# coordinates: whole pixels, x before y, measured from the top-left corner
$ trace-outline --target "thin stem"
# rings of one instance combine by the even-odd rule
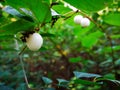
[[[29,89],[29,85],[26,73],[24,66],[22,55],[22,54],[25,50],[27,46],[25,46],[18,55],[19,55],[20,62],[22,69],[25,81],[26,84],[28,89]]]
[[[20,55],[24,52],[27,47],[28,46],[25,46],[18,55]]]
[[[70,18],[80,10],[76,10],[78,11],[71,11],[65,14],[64,15],[64,16],[69,15],[69,16],[65,17],[64,20],[66,20]],[[70,15],[70,14],[71,14],[72,15]]]
[[[80,13],[85,17],[89,19],[91,21],[98,27],[103,31],[104,31],[104,28],[94,20],[83,12],[81,11],[77,11]]]
[[[29,85],[26,73],[24,66],[23,59],[21,55],[19,55],[21,65],[23,72],[24,77],[27,87],[28,89],[29,87]]]
[[[73,11],[71,11],[66,13],[62,16],[66,16],[71,14],[75,12]]]

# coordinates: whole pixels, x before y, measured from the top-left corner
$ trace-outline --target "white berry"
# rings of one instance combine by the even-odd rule
[[[81,25],[82,27],[86,27],[90,25],[90,20],[87,18],[83,18],[81,21]]]
[[[32,33],[34,34],[30,34],[28,38],[26,38],[26,43],[28,48],[32,51],[36,51],[40,49],[43,43],[43,39],[39,33]]]
[[[81,20],[83,19],[83,16],[79,15],[76,15],[74,18],[74,22],[77,24],[81,24]]]

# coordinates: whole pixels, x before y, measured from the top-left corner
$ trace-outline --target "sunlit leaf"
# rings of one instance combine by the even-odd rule
[[[45,84],[51,84],[53,81],[50,79],[46,77],[42,77],[42,81],[43,80]]]
[[[120,13],[111,13],[109,14],[104,16],[103,18],[104,22],[109,23],[107,24],[113,25],[120,26]]]
[[[90,81],[79,79],[77,79],[73,81],[75,82],[73,83],[77,84],[90,85],[94,85],[98,83]]]
[[[19,20],[15,22],[13,22],[11,23],[2,27],[0,27],[0,35],[13,35],[17,33],[17,32],[29,30],[27,31],[32,30],[33,30],[34,25],[35,24],[24,20]]]
[[[75,77],[80,78],[90,78],[101,77],[101,75],[89,73],[80,72],[76,71],[72,72],[74,73]]]
[[[69,62],[73,63],[77,63],[81,61],[81,57],[74,57],[76,58],[71,58],[70,57]]]
[[[29,0],[25,0],[25,4],[26,3],[28,7],[36,18],[37,21],[41,23],[49,22],[51,19],[51,12],[49,7],[48,4],[44,3],[40,0],[34,0],[36,1],[31,0],[27,1]]]
[[[20,10],[20,8],[26,8],[30,10],[38,23],[41,23],[50,22],[51,18],[51,12],[49,7],[47,3],[45,3],[40,0],[34,0],[36,1],[31,0],[27,1],[29,0],[24,0],[18,1],[20,0],[13,0],[11,3],[11,0],[6,0],[7,3],[13,7],[18,10]]]
[[[90,48],[94,45],[96,44],[99,39],[103,34],[102,32],[98,31],[95,32],[85,36],[82,40],[82,46],[89,48]]]
[[[73,6],[83,11],[88,13],[95,12],[96,12],[104,8],[111,3],[112,3],[112,0],[98,0],[100,1],[96,0],[63,0],[65,1],[72,5]]]

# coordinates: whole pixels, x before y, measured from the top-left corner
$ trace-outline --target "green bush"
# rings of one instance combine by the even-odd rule
[[[120,49],[120,37],[119,33],[120,25],[120,0],[28,0],[0,0],[0,90],[103,90],[120,90],[120,57],[119,59]],[[43,37],[43,45],[41,41],[39,34]],[[39,36],[31,36],[36,32]],[[76,19],[74,17],[79,15]],[[28,43],[29,41],[32,41],[28,44]],[[82,18],[78,17],[81,16]]]

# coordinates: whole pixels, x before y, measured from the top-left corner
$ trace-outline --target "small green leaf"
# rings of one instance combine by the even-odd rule
[[[94,37],[90,36],[87,36],[83,38],[82,41],[82,46],[89,48],[90,48],[97,43],[98,39]]]
[[[18,9],[26,6],[26,3],[25,5],[24,0],[6,0],[6,3],[16,9]]]
[[[64,79],[57,79],[58,81],[58,86],[67,87],[67,86],[69,82],[70,81],[68,81]]]
[[[120,59],[119,59],[115,61],[116,66],[119,66],[120,64]]]
[[[43,80],[45,84],[51,84],[53,81],[50,79],[46,77],[42,77],[42,81]]]
[[[82,46],[89,48],[90,48],[94,45],[96,44],[99,39],[103,34],[103,33],[99,31],[95,31],[97,32],[92,33],[87,36],[87,35],[83,38],[81,44],[82,42]]]
[[[64,79],[57,79],[59,83],[59,84],[63,83],[67,83],[70,82]]]
[[[115,75],[111,73],[107,73],[109,74],[104,75],[104,78],[111,79],[115,79]]]
[[[41,33],[41,36],[46,37],[55,37],[55,34],[49,33]]]
[[[34,25],[35,24],[24,20],[19,20],[15,22],[13,22],[11,23],[2,27],[0,27],[0,35],[13,35],[17,33],[17,32],[24,31],[28,30],[28,31],[32,29],[33,29]]]
[[[120,38],[120,34],[114,34],[116,35],[111,35],[111,38],[114,39],[119,39]]]
[[[107,53],[112,52],[112,49],[115,51],[116,51],[120,50],[120,45],[116,46],[113,46],[111,50],[111,47],[110,46],[106,47],[105,47],[101,49],[100,50],[101,53],[106,52]]]
[[[95,74],[87,73],[75,71],[73,72],[75,76],[75,77],[80,78],[92,78],[97,77],[101,77],[101,75]]]
[[[98,83],[94,82],[85,80],[80,79],[76,79],[75,81],[74,79],[74,84],[78,84],[89,85],[96,85]]]
[[[13,8],[9,6],[7,6],[3,8],[3,11],[7,12],[7,13],[12,15],[15,16],[22,17],[23,16],[20,12]]]
[[[95,80],[98,82],[104,82],[108,84],[109,85],[111,85],[111,87],[115,87],[117,89],[115,90],[119,90],[120,88],[120,81],[118,80],[114,80],[103,78],[99,78]]]
[[[71,58],[70,57],[69,62],[73,63],[77,63],[81,61],[81,57],[74,57],[76,58]]]
[[[33,14],[29,11],[23,8],[20,10],[24,12],[24,15],[23,13],[21,14],[18,10],[13,8],[9,6],[7,6],[3,8],[3,11],[9,14],[17,17],[22,18],[29,21],[33,22],[33,18],[31,17],[32,15]],[[27,15],[27,16],[26,17],[26,15]]]
[[[104,22],[106,22],[108,24],[113,25],[120,26],[120,13],[111,13],[103,17]]]
[[[54,10],[61,14],[64,14],[72,10],[66,7],[63,6],[65,5],[56,5],[52,7]]]

